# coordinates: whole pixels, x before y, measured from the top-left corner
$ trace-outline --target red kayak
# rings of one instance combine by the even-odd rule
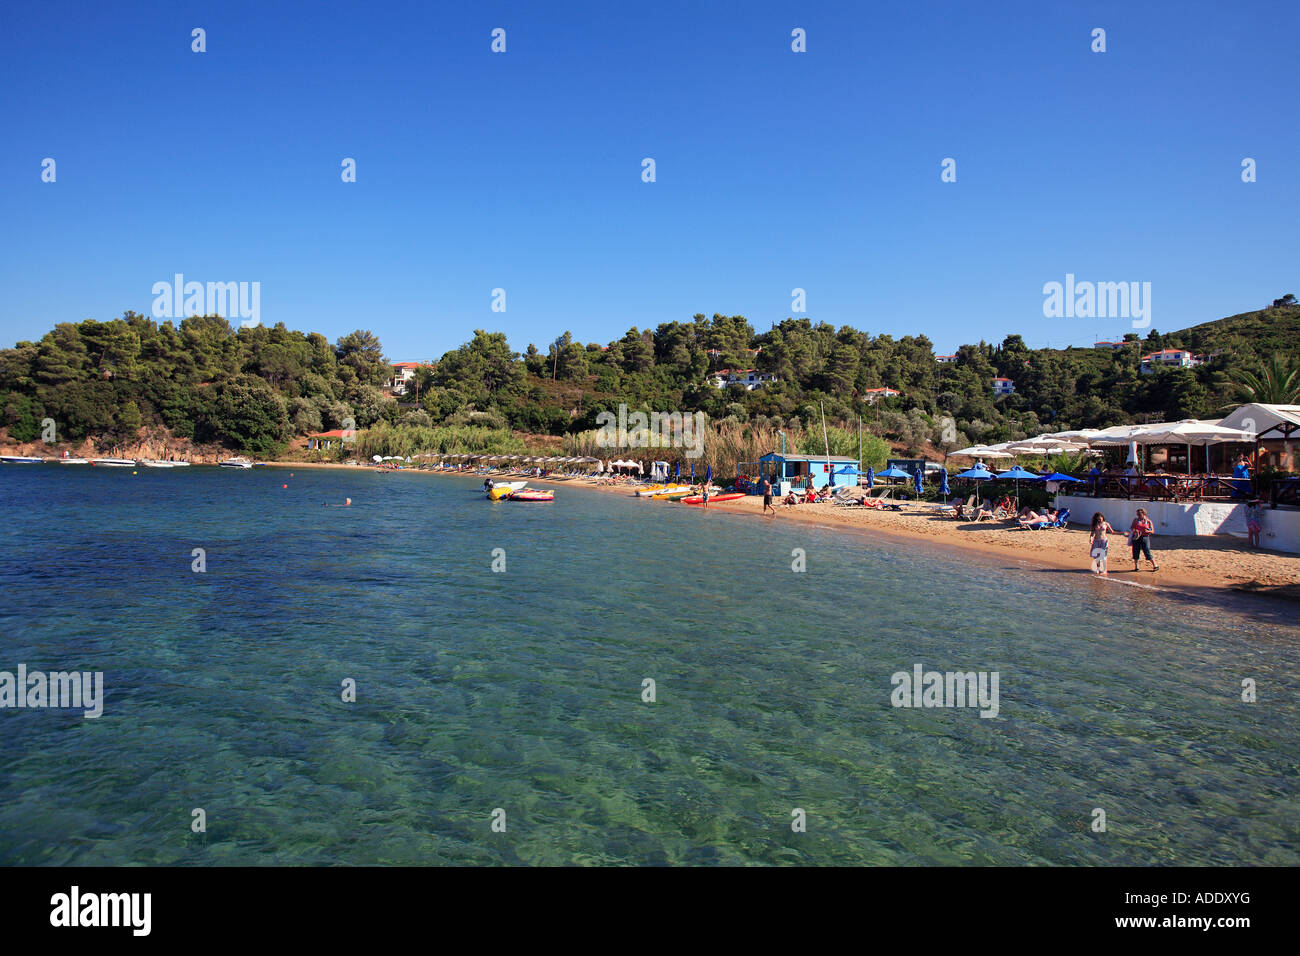
[[[739,499],[745,497],[744,493],[735,492],[709,496],[709,503],[715,503],[729,501]],[[704,499],[702,495],[695,495],[686,497],[681,499],[682,503],[690,505],[704,505]]]

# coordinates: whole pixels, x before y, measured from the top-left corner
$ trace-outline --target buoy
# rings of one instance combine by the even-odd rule
[[[351,501],[350,496],[349,498],[345,498],[345,506],[349,506],[351,505]]]
[[[282,484],[282,488],[287,489],[287,484]]]

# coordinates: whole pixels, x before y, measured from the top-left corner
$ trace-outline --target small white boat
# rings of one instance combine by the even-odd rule
[[[84,458],[58,458],[59,463],[67,465],[80,465],[89,464],[91,460]]]
[[[41,463],[44,459],[37,457],[6,455],[0,455],[0,462],[11,464],[26,464]]]
[[[136,461],[131,459],[111,458],[99,458],[91,460],[91,464],[95,466],[108,467],[136,467]]]
[[[220,467],[227,468],[235,468],[248,469],[253,467],[253,463],[249,460],[241,456],[237,456],[220,462]]]

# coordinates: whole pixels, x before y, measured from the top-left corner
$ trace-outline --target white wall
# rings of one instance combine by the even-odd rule
[[[1112,526],[1121,532],[1126,531],[1136,516],[1137,507],[1144,508],[1155,526],[1157,535],[1204,535],[1225,534],[1244,539],[1246,534],[1245,505],[1220,502],[1176,502],[1096,498],[1057,494],[1055,508],[1070,508],[1070,524],[1090,525],[1093,514],[1100,510]],[[1300,554],[1300,511],[1285,508],[1271,509],[1265,503],[1261,508],[1263,530],[1261,544],[1263,548]]]

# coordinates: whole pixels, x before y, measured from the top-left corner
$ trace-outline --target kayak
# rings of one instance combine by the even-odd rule
[[[730,501],[746,497],[744,493],[735,492],[716,495],[710,495],[709,502],[712,503]],[[690,505],[703,505],[703,495],[695,495],[680,499],[682,503]]]
[[[650,497],[666,490],[670,487],[664,484],[657,484],[635,490],[634,495],[638,497]]]
[[[671,488],[655,493],[651,497],[656,500],[675,500],[691,494],[693,489],[689,487],[678,487],[676,488]]]
[[[510,498],[511,501],[534,502],[546,502],[553,501],[554,497],[554,492],[533,490],[516,491]]]

